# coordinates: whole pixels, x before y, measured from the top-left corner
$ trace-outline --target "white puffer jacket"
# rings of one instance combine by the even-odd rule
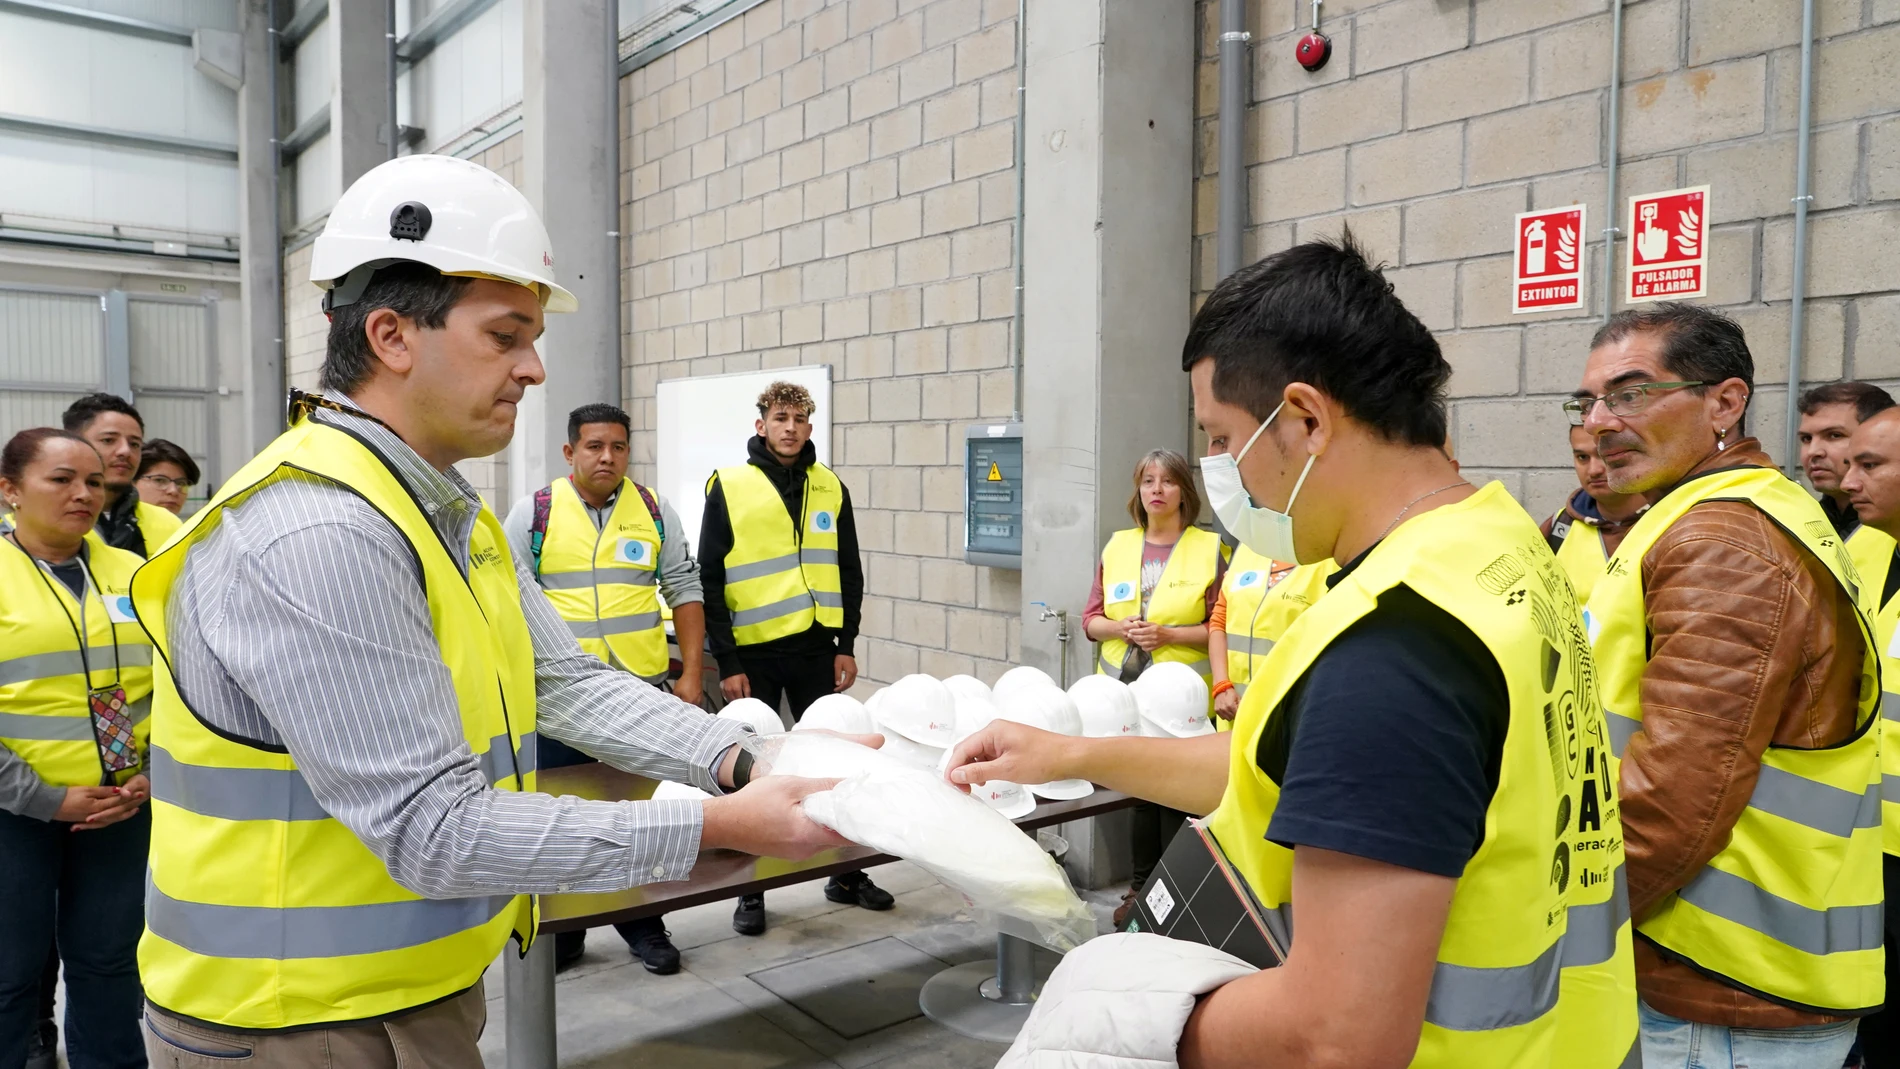
[[[996,1069],[1177,1069],[1176,1047],[1199,996],[1257,970],[1241,959],[1207,946],[1144,933],[1121,933],[1096,938],[1069,953],[1048,980],[1025,1025]]]

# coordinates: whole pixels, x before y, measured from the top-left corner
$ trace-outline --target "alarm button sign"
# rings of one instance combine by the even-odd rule
[[[1709,186],[1704,185],[1630,197],[1627,224],[1625,302],[1630,303],[1693,298],[1706,296],[1709,240]]]
[[[1582,280],[1586,208],[1580,204],[1563,208],[1521,213],[1516,216],[1513,291],[1513,313],[1524,313],[1583,308],[1584,304]]]

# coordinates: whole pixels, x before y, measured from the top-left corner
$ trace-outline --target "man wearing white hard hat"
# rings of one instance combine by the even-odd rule
[[[751,777],[743,727],[713,718],[582,651],[503,538],[499,523],[452,465],[501,450],[513,435],[517,402],[545,376],[535,346],[546,313],[577,309],[557,279],[545,229],[526,199],[493,173],[466,161],[418,154],[372,169],[341,196],[313,250],[312,273],[331,319],[320,398],[293,394],[290,429],[244,466],[135,579],[132,598],[162,660],[151,718],[154,844],[140,962],[153,1063],[236,1057],[261,1066],[312,1064],[317,1051],[338,1064],[475,1065],[485,1015],[481,975],[513,936],[525,946],[534,938],[537,893],[604,891],[687,876],[704,847],[803,857],[842,841],[802,816],[797,803],[824,782]],[[534,793],[537,735],[543,732],[628,771],[699,786],[710,798],[610,804]]]

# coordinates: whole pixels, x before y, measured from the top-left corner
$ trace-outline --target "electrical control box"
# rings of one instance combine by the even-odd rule
[[[1024,477],[1022,423],[970,425],[965,432],[964,467],[965,495],[964,549],[966,563],[1018,570],[1022,567],[1024,505],[1023,496]]]

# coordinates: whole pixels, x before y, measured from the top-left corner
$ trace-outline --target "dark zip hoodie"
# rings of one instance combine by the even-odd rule
[[[850,490],[843,487],[843,503],[837,518],[838,551],[843,611],[843,628],[835,631],[816,622],[804,632],[745,647],[742,655],[732,633],[731,614],[724,597],[724,559],[733,546],[733,532],[722,486],[715,479],[707,493],[698,546],[709,646],[723,679],[746,672],[740,657],[853,656],[860,625],[864,583]],[[748,442],[748,463],[760,469],[777,489],[795,530],[804,530],[804,494],[807,470],[816,460],[814,447],[808,442],[793,465],[782,465],[762,437],[755,436]]]

